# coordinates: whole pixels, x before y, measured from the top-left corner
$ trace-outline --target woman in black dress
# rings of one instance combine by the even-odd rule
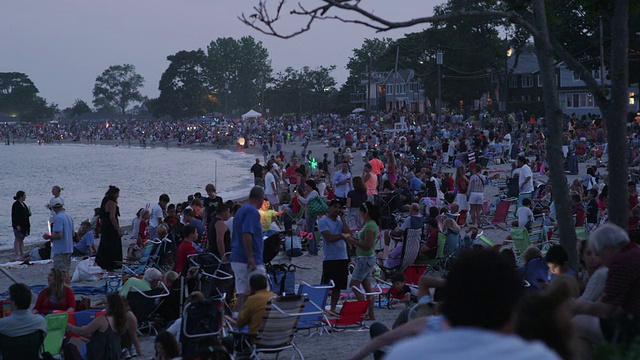
[[[28,206],[24,202],[26,199],[26,195],[22,190],[17,192],[13,199],[15,200],[12,206],[12,226],[15,238],[14,243],[14,256],[21,259],[24,255],[24,238],[30,234],[30,222],[29,217],[31,216],[31,212]]]
[[[102,224],[102,234],[95,261],[102,268],[108,271],[121,268],[122,266],[122,243],[121,239],[123,232],[119,225],[119,208],[117,204],[120,189],[111,185],[103,198],[100,209],[100,217]]]

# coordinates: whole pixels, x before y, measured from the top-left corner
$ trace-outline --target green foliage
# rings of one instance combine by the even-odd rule
[[[218,98],[223,104],[222,108],[230,112],[235,109],[240,113],[251,108],[258,108],[262,94],[270,80],[270,75],[272,70],[268,52],[261,42],[257,42],[253,37],[247,36],[238,40],[231,38],[220,38],[210,43],[207,49],[207,66],[210,88],[218,93]]]
[[[175,119],[179,118],[203,115],[213,110],[215,106],[219,102],[217,97],[208,87],[209,80],[206,69],[207,57],[202,49],[191,51],[181,51],[166,58],[171,63],[162,75],[159,84],[160,95],[153,113],[158,116],[169,115]]]
[[[74,116],[92,112],[91,108],[90,108],[86,102],[80,99],[75,99],[74,104],[70,107],[64,110],[63,111],[67,117],[72,117]]]
[[[631,343],[629,347],[625,345],[621,344],[608,344],[598,347],[594,351],[594,358],[597,360],[635,360],[640,358],[640,335]]]
[[[34,121],[41,118],[49,118],[53,116],[57,110],[57,104],[49,103],[43,98],[37,95],[40,92],[26,74],[17,72],[5,72],[0,74],[0,111],[9,115],[14,115],[22,120],[30,121]]]
[[[332,100],[337,92],[335,88],[337,83],[330,73],[337,67],[334,65],[327,67],[322,66],[312,69],[306,66],[300,70],[296,70],[291,67],[286,68],[283,72],[277,73],[271,85],[265,94],[265,102],[272,113],[276,114],[289,113],[316,113],[329,111],[332,105]]]
[[[118,109],[123,116],[126,109],[131,102],[142,102],[144,98],[139,90],[142,86],[144,82],[144,78],[135,72],[135,66],[130,64],[113,65],[106,69],[96,80],[93,91],[94,98],[93,103],[98,109],[104,109],[109,107]]]
[[[371,72],[385,72],[390,70],[395,66],[396,42],[390,38],[383,38],[381,39],[365,39],[362,45],[359,49],[353,49],[353,56],[350,57],[346,67],[349,71],[349,77],[345,85],[356,85],[360,83],[360,77],[367,72],[369,64],[371,64]]]

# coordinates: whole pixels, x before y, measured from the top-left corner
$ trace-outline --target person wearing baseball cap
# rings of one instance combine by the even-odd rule
[[[53,223],[51,234],[44,234],[42,238],[52,241],[52,250],[53,268],[63,271],[69,275],[71,255],[73,251],[73,231],[74,227],[72,218],[65,212],[64,205],[64,201],[58,197],[51,200],[50,204],[52,209],[56,214]]]

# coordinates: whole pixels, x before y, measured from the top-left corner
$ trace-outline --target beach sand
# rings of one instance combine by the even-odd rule
[[[346,358],[369,340],[368,330],[359,332],[343,332],[327,335],[307,337],[305,331],[294,339],[296,343],[307,359],[342,359]],[[303,281],[312,284],[320,283],[323,253],[321,249],[319,256],[305,256],[293,258],[291,262],[299,267],[296,273],[296,283]],[[5,269],[18,281],[30,285],[45,285],[51,265],[33,265],[20,268]],[[390,327],[404,305],[400,305],[392,309],[376,309],[376,319]],[[152,357],[154,350],[154,336],[145,336],[141,338],[144,356],[138,358],[147,359]],[[315,157],[321,159],[323,153],[327,153],[332,161],[334,148],[328,148],[321,143],[311,143],[308,149],[312,150]],[[499,242],[507,236],[507,231],[492,229],[485,229],[483,233],[493,240]],[[353,176],[361,175],[363,163],[358,150],[354,155],[354,167]],[[283,150],[288,157],[294,149],[299,153],[301,149],[300,143],[289,143],[283,146]],[[494,201],[499,190],[493,186],[487,186],[485,190],[485,198]],[[0,289],[6,291],[13,282],[3,274],[0,278]],[[262,158],[260,146],[252,148],[239,150],[250,153]],[[509,171],[511,164],[491,165],[491,170]],[[73,283],[73,285],[94,286],[104,285],[104,280],[93,282]],[[8,261],[10,251],[0,252],[0,261],[4,262]],[[123,241],[123,253],[126,254],[126,249],[132,241],[126,235]],[[584,164],[580,164],[580,175],[568,177],[570,181],[579,176],[583,176],[586,172]],[[102,300],[104,296],[91,296],[92,302]],[[216,148],[210,145],[189,145],[198,148],[207,147]],[[128,224],[131,219],[120,219],[123,223]],[[72,260],[72,272],[78,262]],[[283,356],[291,356],[291,352],[287,351]],[[450,167],[443,171],[454,171]],[[505,173],[501,172],[503,179]],[[35,302],[35,294],[33,300]]]

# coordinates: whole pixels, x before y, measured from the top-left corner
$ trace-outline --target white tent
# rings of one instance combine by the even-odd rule
[[[261,117],[262,115],[262,114],[254,110],[250,110],[250,111],[242,115],[242,119],[250,118],[254,118]]]

